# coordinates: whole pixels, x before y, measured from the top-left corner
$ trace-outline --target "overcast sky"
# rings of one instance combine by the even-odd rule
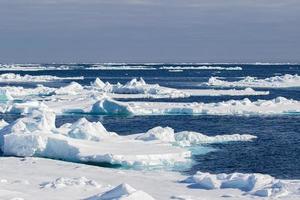
[[[0,63],[48,62],[257,62],[300,62],[300,0],[147,0],[0,0]]]

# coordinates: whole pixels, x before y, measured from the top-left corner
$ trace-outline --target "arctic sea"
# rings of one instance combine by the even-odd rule
[[[271,175],[277,178],[290,179],[300,179],[300,116],[298,112],[281,115],[259,115],[243,116],[233,115],[229,116],[197,115],[134,116],[101,116],[85,115],[89,121],[101,121],[108,130],[123,135],[142,133],[156,126],[169,126],[178,131],[186,130],[199,132],[209,135],[232,134],[250,134],[258,137],[252,142],[239,142],[207,145],[208,151],[193,157],[193,165],[185,173],[192,174],[198,171],[217,173],[241,172],[246,173],[258,172]],[[24,71],[0,71],[0,74],[7,73],[13,73],[35,75],[51,75],[61,77],[70,77],[83,76],[84,80],[76,80],[79,84],[88,85],[98,77],[111,83],[125,83],[133,78],[143,77],[146,82],[174,88],[195,89],[202,89],[215,88],[204,84],[211,76],[220,77],[229,81],[236,81],[249,76],[263,78],[288,74],[300,74],[300,65],[292,64],[261,65],[257,64],[210,64],[205,66],[222,67],[213,69],[187,69],[204,66],[203,64],[184,64],[107,64],[103,67],[115,67],[111,69],[98,68],[91,64],[63,64],[67,69],[60,68],[61,64],[40,64],[46,67],[52,67],[52,70]],[[254,96],[204,96],[173,99],[138,99],[139,101],[188,102],[216,102],[249,98],[250,100],[271,99],[281,96],[289,99],[300,100],[300,87],[296,88],[253,88],[258,91],[270,91],[270,95]],[[83,115],[60,115],[55,122],[59,126],[67,122],[73,122],[79,119]],[[42,83],[46,86],[59,87],[68,84],[71,80]],[[10,123],[21,116],[8,114],[1,114],[1,118]],[[0,85],[14,85],[28,87],[34,87],[38,83],[10,83],[2,82]],[[225,70],[220,68],[241,67],[243,70]],[[118,99],[122,101],[133,101],[137,99]]]

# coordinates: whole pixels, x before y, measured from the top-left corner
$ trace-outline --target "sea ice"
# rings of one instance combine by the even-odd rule
[[[213,86],[228,87],[246,87],[267,88],[279,88],[296,87],[300,87],[300,77],[296,73],[295,75],[285,74],[286,75],[272,77],[263,79],[259,79],[255,77],[252,77],[248,76],[243,79],[239,81],[231,81],[222,80],[216,77],[211,77],[208,82],[207,85]]]

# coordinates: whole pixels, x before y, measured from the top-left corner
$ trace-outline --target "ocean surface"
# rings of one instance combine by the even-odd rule
[[[193,157],[193,165],[185,173],[192,174],[199,170],[216,173],[227,172],[256,172],[269,174],[278,178],[291,179],[300,179],[300,114],[286,114],[286,115],[234,116],[221,116],[203,115],[191,116],[187,115],[163,116],[94,116],[90,115],[84,116],[91,121],[101,121],[108,130],[124,135],[144,132],[156,126],[169,126],[178,131],[186,130],[199,132],[209,135],[232,134],[251,134],[259,137],[252,142],[239,142],[218,144],[206,146],[213,151]],[[300,74],[300,65],[278,64],[274,65],[244,64],[217,64],[208,66],[233,67],[242,67],[242,70],[228,70],[208,69],[173,71],[175,70],[159,69],[163,67],[191,67],[203,66],[203,64],[111,64],[107,66],[127,66],[126,69],[112,70],[88,69],[92,64],[64,64],[72,69],[64,70],[60,69],[33,71],[0,71],[0,74],[7,73],[12,73],[36,75],[50,75],[62,77],[69,77],[84,76],[84,80],[76,80],[79,84],[88,85],[97,77],[104,81],[125,83],[133,78],[143,77],[147,83],[156,83],[167,87],[192,89],[203,88],[213,88],[203,85],[212,76],[222,77],[229,81],[238,80],[248,76],[263,78],[287,74]],[[252,100],[263,99],[271,99],[281,96],[289,99],[300,100],[300,88],[254,88],[258,90],[268,90],[271,94],[260,96],[207,96],[173,99],[137,99],[142,101],[194,102],[218,102],[227,100],[248,98]],[[60,115],[55,122],[58,126],[67,122],[75,122],[82,115]],[[59,87],[68,84],[71,80],[42,83],[46,86]],[[20,85],[26,87],[34,87],[37,83],[9,83],[1,82],[0,86],[9,85]],[[20,115],[2,114],[0,117],[9,122],[15,121]],[[62,64],[40,64],[46,67],[58,67]],[[122,99],[122,101],[135,101],[136,99]],[[137,70],[127,68],[139,66]]]

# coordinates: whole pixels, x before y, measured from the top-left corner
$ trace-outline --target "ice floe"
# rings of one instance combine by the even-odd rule
[[[173,129],[169,127],[163,127],[160,126],[152,128],[145,133],[139,134],[135,137],[138,140],[150,141],[154,140],[158,140],[164,142],[172,143],[176,145],[183,146],[189,146],[205,144],[216,143],[232,142],[239,141],[250,141],[258,137],[255,137],[257,136],[246,134],[236,134],[224,135],[208,136],[198,132],[187,131],[183,131],[175,133],[174,129]]]
[[[175,70],[242,70],[242,67],[229,67],[213,66],[163,66],[158,69]]]
[[[180,90],[175,89],[166,87],[163,87],[157,84],[148,84],[142,79],[144,78],[137,79],[133,79],[125,84],[124,85],[119,83],[114,85],[112,85],[109,83],[104,83],[98,78],[92,83],[91,84],[92,86],[97,88],[106,92],[120,94],[139,94],[154,95],[172,98],[187,97],[191,96],[190,95]]]
[[[284,74],[286,75],[272,77],[263,79],[259,79],[255,77],[248,76],[241,80],[237,81],[230,81],[222,80],[217,77],[211,77],[208,82],[207,85],[213,86],[228,87],[246,87],[267,88],[279,88],[296,87],[300,87],[300,78],[297,74],[293,75],[289,74]]]
[[[0,74],[0,82],[45,82],[61,80],[80,80],[85,78],[81,76],[77,77],[60,77],[48,75],[41,75],[37,76],[29,75],[23,75],[11,73]]]
[[[137,167],[142,166],[162,166],[164,165],[171,166],[177,163],[183,163],[187,162],[191,152],[185,149],[173,146],[170,144],[166,145],[159,142],[146,142],[118,136],[114,133],[110,133],[99,123],[88,122],[86,119],[81,119],[73,124],[66,124],[58,128],[55,127],[55,114],[49,110],[42,111],[36,110],[30,114],[23,118],[18,119],[14,122],[0,130],[0,146],[4,155],[10,155],[26,157],[31,156],[52,158],[78,162],[83,162],[106,163]]]
[[[176,103],[154,102],[132,102],[128,103],[129,108],[132,112],[132,114],[137,115],[189,115],[205,114],[214,115],[262,115],[277,114],[300,113],[300,102],[296,100],[288,99],[282,97],[278,97],[271,100],[263,100],[251,101],[247,98],[240,100],[232,100],[215,103]]]
[[[5,113],[19,113],[24,114],[29,113],[33,110],[40,107],[45,108],[49,108],[55,112],[60,114],[69,113],[89,114],[98,115],[203,115],[264,115],[287,114],[296,114],[300,112],[300,102],[296,100],[279,97],[269,100],[263,100],[251,101],[247,98],[240,100],[231,100],[214,103],[208,103],[196,102],[192,103],[148,102],[138,102],[134,101],[130,102],[122,102],[113,99],[104,94],[91,94],[82,97],[75,95],[75,97],[68,95],[64,98],[52,99],[49,101],[27,101],[19,103],[17,102],[8,102],[0,104],[0,112]]]
[[[237,173],[226,174],[224,173],[218,174],[214,174],[198,172],[196,174],[190,177],[183,181],[184,182],[190,184],[189,187],[209,190],[218,189],[225,189],[227,188],[238,189],[242,191],[246,194],[251,195],[263,197],[276,197],[287,196],[289,193],[288,185],[277,179],[269,175],[254,173],[249,174]]]

